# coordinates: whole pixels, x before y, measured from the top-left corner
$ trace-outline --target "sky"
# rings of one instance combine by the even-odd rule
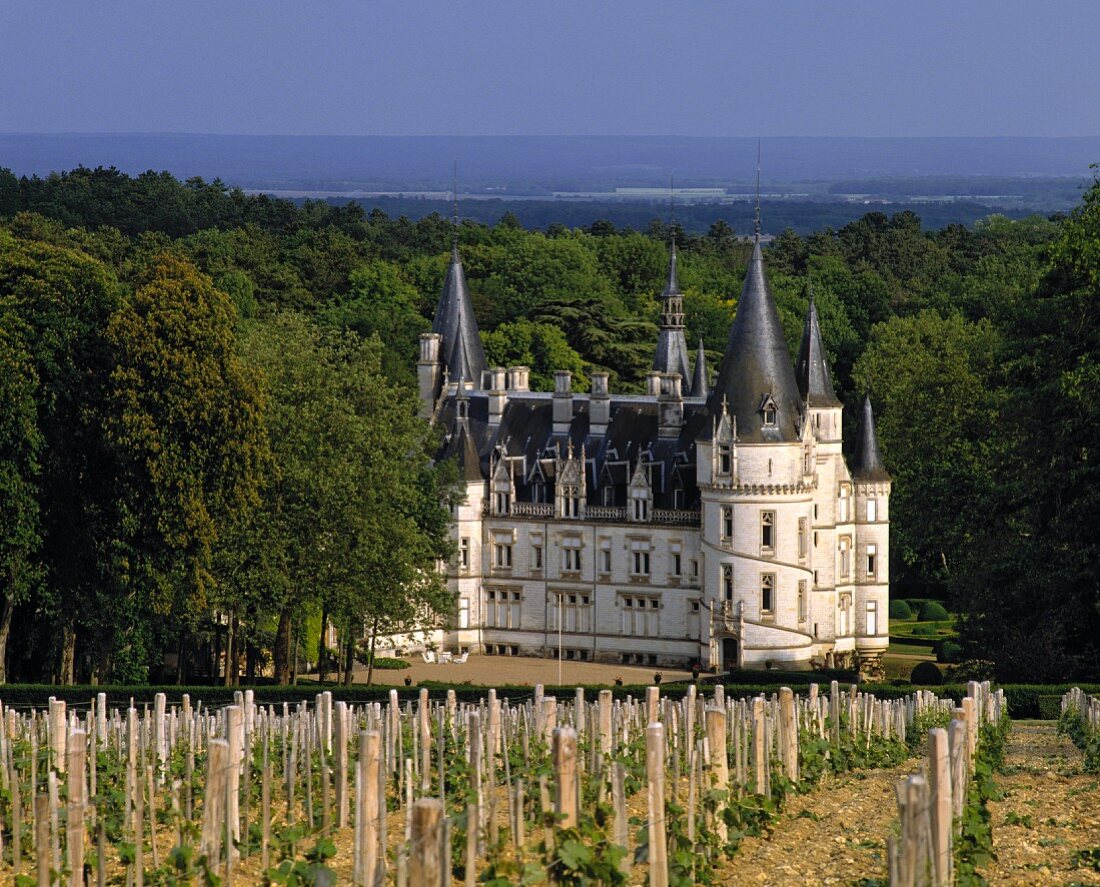
[[[159,132],[344,135],[1029,136],[1100,135],[1100,3],[1090,0],[1041,3],[1034,0],[894,0],[709,2],[686,0],[579,0],[471,2],[460,0],[261,0],[18,2],[0,2],[0,132]]]

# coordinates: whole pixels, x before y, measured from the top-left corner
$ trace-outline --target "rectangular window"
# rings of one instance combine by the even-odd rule
[[[801,516],[798,520],[798,556],[801,560],[806,557],[807,549],[807,519]]]
[[[721,539],[727,542],[731,540],[733,535],[733,509],[729,506],[724,506],[721,510]]]
[[[654,598],[631,596],[621,596],[622,607],[621,614],[622,621],[621,628],[623,635],[646,637],[655,637],[659,635],[659,623],[660,601]]]
[[[838,523],[846,523],[849,519],[849,511],[850,491],[848,485],[842,485],[840,488],[838,504],[838,514],[837,519]]]
[[[723,565],[722,570],[722,596],[724,601],[732,602],[734,596],[733,569],[732,565]]]
[[[469,569],[470,565],[470,541],[468,537],[464,537],[460,539],[459,550],[459,564],[462,569]]]
[[[867,522],[872,523],[877,521],[877,500],[873,498],[867,500]]]
[[[682,576],[682,571],[681,554],[677,553],[673,553],[671,557],[671,567],[670,572],[672,576],[677,577]]]
[[[866,604],[866,636],[874,636],[878,634],[878,613],[877,602],[871,601]]]
[[[469,623],[470,601],[466,598],[459,598],[458,627],[461,629],[469,628]]]
[[[773,614],[775,605],[775,574],[761,574],[761,614]]]
[[[604,574],[610,574],[612,569],[612,562],[611,541],[607,539],[600,540],[600,571]]]
[[[634,576],[646,576],[650,575],[650,546],[649,542],[637,540],[631,543],[631,574]]]
[[[868,544],[866,550],[866,572],[868,577],[871,578],[875,577],[877,548],[875,544]]]
[[[510,494],[506,492],[498,492],[495,497],[496,503],[496,514],[508,515],[510,511]]]
[[[543,548],[541,544],[533,545],[532,552],[532,567],[536,570],[541,570],[543,567]]]
[[[564,548],[563,553],[562,569],[566,572],[579,572],[581,568],[581,553],[579,548]]]
[[[632,499],[633,505],[633,516],[636,521],[648,521],[649,503],[647,498],[636,497]]]
[[[673,500],[672,504],[674,509],[681,510],[685,508],[685,491],[681,488],[674,488],[673,493]]]
[[[775,512],[771,511],[761,512],[761,549],[766,552],[769,551],[774,551],[775,541]]]
[[[513,560],[512,543],[496,542],[494,545],[494,566],[499,569],[511,569]]]
[[[798,619],[800,623],[805,622],[807,618],[807,585],[805,580],[799,580],[798,585]]]
[[[555,630],[560,630],[567,633],[587,632],[591,630],[591,597],[587,594],[565,593],[553,593],[550,600],[552,604],[551,624]]]
[[[603,487],[602,496],[602,504],[609,507],[614,505],[614,487],[610,485]]]
[[[849,558],[849,554],[850,540],[846,537],[841,537],[839,544],[840,574],[841,578],[848,578],[850,573]]]
[[[726,476],[731,475],[731,450],[729,444],[718,444],[718,474]]]

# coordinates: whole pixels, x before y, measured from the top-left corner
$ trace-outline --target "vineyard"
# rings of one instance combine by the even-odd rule
[[[897,885],[971,883],[988,850],[991,770],[1004,743],[1008,715],[1002,694],[974,682],[960,706],[921,690],[902,700],[881,700],[833,682],[825,693],[813,684],[803,696],[784,687],[770,697],[728,698],[720,686],[704,696],[692,686],[677,700],[651,686],[643,696],[614,699],[610,690],[561,698],[536,691],[523,699],[499,698],[493,690],[476,702],[458,702],[453,691],[435,700],[423,689],[416,701],[348,705],[326,692],[294,705],[258,705],[250,689],[239,693],[235,705],[211,710],[185,696],[171,707],[161,693],[151,706],[110,707],[102,694],[81,710],[54,699],[47,710],[5,708],[3,713],[0,818],[3,872],[18,884],[398,884],[626,884],[677,885],[725,883],[727,868],[743,844],[771,834],[791,800],[836,776],[904,765],[921,772],[899,785],[897,823],[879,836],[886,850],[881,875]],[[1097,740],[1100,702],[1072,693],[1064,701],[1063,723],[1086,748]]]

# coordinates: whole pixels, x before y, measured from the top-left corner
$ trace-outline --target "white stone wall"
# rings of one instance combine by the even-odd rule
[[[737,476],[733,484],[712,483],[710,442],[697,444],[697,475],[703,499],[701,527],[484,515],[488,484],[468,484],[466,501],[456,509],[455,539],[469,539],[469,566],[447,565],[451,586],[464,603],[469,623],[445,634],[445,645],[479,650],[501,647],[527,654],[554,653],[559,645],[556,602],[559,594],[576,599],[573,618],[584,608],[583,629],[561,631],[561,648],[577,656],[613,662],[654,657],[658,666],[720,657],[723,623],[712,624],[711,613],[723,614],[723,565],[733,566],[734,594],[730,617],[741,602],[743,620],[732,625],[745,666],[761,665],[766,661],[796,665],[823,659],[828,652],[875,652],[888,644],[889,485],[867,486],[853,483],[841,452],[839,408],[815,411],[821,436],[813,445],[813,478],[804,478],[803,443],[735,445]],[[761,613],[761,574],[775,575],[773,612]],[[649,574],[634,574],[633,554],[637,545],[648,545]],[[761,513],[774,513],[772,549],[762,550]],[[837,637],[840,596],[852,600],[848,632]],[[496,565],[494,546],[500,541],[512,544],[511,566]],[[877,604],[878,635],[866,638],[866,604]],[[850,568],[845,578],[839,564],[841,538],[851,539]],[[568,569],[562,552],[573,544],[580,553],[580,569]],[[866,545],[877,545],[875,577],[866,577]],[[847,520],[838,512],[841,485],[850,489]],[[733,509],[733,535],[724,539],[723,507]],[[876,521],[867,522],[867,500],[876,498]],[[805,582],[805,618],[799,611],[799,582]],[[673,574],[672,558],[679,547],[680,576]],[[804,523],[803,549],[799,547],[799,521]],[[543,548],[541,566],[536,563],[535,546]],[[605,569],[603,551],[610,551],[610,570]]]

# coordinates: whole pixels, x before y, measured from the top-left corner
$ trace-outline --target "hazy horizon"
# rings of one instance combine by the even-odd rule
[[[199,0],[174,6],[122,0],[96,4],[61,0],[49,5],[14,4],[5,11],[5,51],[0,57],[0,124],[7,133],[139,133],[273,135],[564,135],[742,137],[1076,137],[1097,134],[1100,99],[1095,83],[1093,35],[1100,32],[1100,3],[1070,0],[1046,11],[1025,0],[930,1],[917,5],[885,4],[863,0],[837,5],[788,0],[767,4],[705,0],[685,6],[650,0],[596,4],[573,0],[540,6],[493,0],[464,5],[438,0],[391,4],[336,0],[318,7],[285,0]]]

